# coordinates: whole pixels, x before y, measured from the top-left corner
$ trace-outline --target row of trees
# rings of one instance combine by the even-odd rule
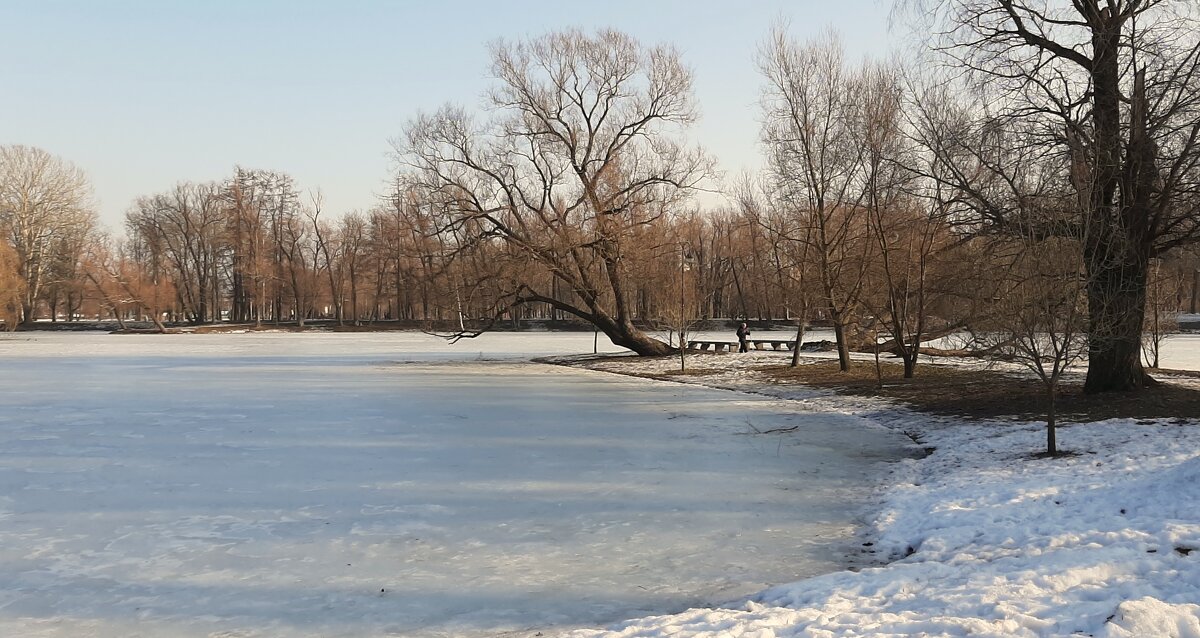
[[[506,317],[564,318],[560,305],[576,303],[570,290],[545,271],[526,271],[528,284],[545,288],[548,297],[562,303],[536,302],[510,311],[502,298],[504,286],[490,276],[513,255],[505,251],[479,251],[471,260],[458,253],[468,240],[463,233],[439,232],[415,185],[399,179],[377,209],[330,218],[323,213],[319,195],[302,192],[285,173],[240,169],[223,182],[181,183],[167,191],[137,199],[128,210],[124,236],[114,237],[98,226],[88,204],[90,189],[77,168],[38,149],[4,146],[6,157],[23,157],[22,162],[5,162],[6,169],[18,174],[32,162],[55,167],[5,181],[62,201],[54,204],[30,203],[27,214],[2,218],[12,238],[0,245],[7,327],[41,319],[72,321],[85,318],[162,322],[302,322],[316,318],[352,323],[402,319],[417,321],[464,319],[474,324],[503,307]],[[655,217],[627,246],[620,265],[630,278],[630,316],[641,325],[666,325],[676,311],[680,281],[675,275],[682,258],[686,265],[687,316],[706,318],[735,316],[786,319],[791,311],[786,277],[780,272],[780,252],[763,252],[769,241],[758,221],[732,209],[705,211],[686,209],[681,213]],[[50,189],[61,182],[37,183],[49,173],[75,176],[65,194]],[[31,196],[12,196],[12,201],[33,201]],[[22,241],[26,236],[40,239],[38,245]]]
[[[90,296],[114,316],[191,321],[457,319],[463,336],[518,316],[577,317],[640,354],[667,354],[671,347],[647,333],[647,326],[685,327],[697,317],[736,316],[826,320],[834,329],[843,369],[853,348],[890,349],[914,375],[919,351],[932,337],[951,332],[975,334],[971,346],[1023,357],[1052,380],[1073,351],[1089,360],[1088,391],[1131,390],[1148,383],[1141,361],[1144,326],[1161,327],[1159,310],[1197,304],[1195,243],[1200,236],[1200,33],[1194,5],[1168,0],[948,0],[908,4],[934,31],[935,60],[919,66],[877,62],[849,65],[833,35],[798,43],[777,28],[761,46],[764,173],[741,180],[725,208],[698,210],[692,195],[715,184],[714,160],[685,139],[696,116],[691,72],[670,46],[648,47],[617,31],[565,31],[526,41],[494,43],[488,104],[481,115],[452,105],[414,117],[393,144],[399,169],[389,194],[375,210],[328,219],[318,196],[302,192],[286,174],[240,169],[223,182],[182,184],[132,204],[122,241],[101,236],[86,205],[86,182],[76,168],[37,149],[5,147],[0,221],[11,240],[0,252],[8,325],[32,320],[41,308],[52,317],[77,315]],[[1042,371],[1048,346],[1056,364]]]
[[[833,324],[844,369],[856,331],[884,332],[911,374],[930,319],[983,334],[1005,332],[998,313],[1007,296],[1032,294],[1028,282],[1046,278],[1045,255],[1078,257],[1051,269],[1054,290],[1080,290],[1085,326],[1071,325],[1071,334],[1087,334],[1088,392],[1138,389],[1151,381],[1142,370],[1141,347],[1152,264],[1200,239],[1200,35],[1194,4],[1156,0],[1076,0],[1070,1],[948,0],[923,6],[946,65],[911,71],[882,63],[849,69],[832,37],[808,44],[792,42],[779,28],[762,48],[764,145],[770,167],[760,188],[746,187],[742,208],[758,212],[779,273],[798,279],[788,304],[802,312],[817,307]],[[525,43],[498,43],[493,50],[494,87],[485,121],[452,106],[414,119],[396,148],[436,227],[460,235],[455,257],[489,256],[486,274],[502,307],[532,301],[550,302],[596,325],[618,343],[644,354],[663,354],[665,348],[632,325],[625,265],[633,241],[707,178],[710,166],[701,151],[686,148],[681,131],[694,119],[689,73],[670,48],[645,48],[619,33],[563,32]],[[577,304],[552,300],[531,279],[546,274],[571,289]],[[936,269],[939,260],[962,264],[964,249],[975,266],[971,270]],[[1058,317],[1047,317],[1034,333],[1054,332]],[[1038,367],[1045,353],[1023,353]]]

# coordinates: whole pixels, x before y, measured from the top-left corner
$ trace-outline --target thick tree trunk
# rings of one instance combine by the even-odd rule
[[[585,309],[555,298],[538,294],[529,289],[527,294],[521,294],[514,300],[513,311],[517,305],[531,302],[544,303],[563,312],[568,313],[590,323],[607,336],[613,344],[626,348],[642,356],[662,356],[675,354],[675,350],[672,345],[650,336],[635,326],[627,315],[620,314],[620,308],[615,316],[599,306],[587,293],[572,282],[567,282],[577,294],[586,301],[591,300]]]
[[[1146,267],[1143,261],[1133,257],[1122,265],[1100,264],[1091,266],[1088,284],[1089,318],[1089,358],[1088,371],[1084,389],[1090,394],[1114,391],[1134,391],[1145,387],[1153,382],[1144,371],[1141,360],[1141,341],[1146,299]]]
[[[907,348],[903,350],[901,355],[903,363],[904,371],[903,375],[905,379],[910,379],[914,378],[919,354],[919,346],[914,346],[911,350]]]
[[[610,339],[613,344],[627,348],[642,356],[662,356],[674,354],[672,346],[660,340],[651,337],[627,320],[600,320],[595,323]]]
[[[1099,14],[1093,24],[1093,121],[1096,138],[1091,183],[1079,183],[1076,188],[1090,195],[1085,246],[1089,310],[1089,359],[1085,393],[1139,390],[1151,382],[1142,367],[1140,352],[1147,289],[1149,196],[1154,186],[1152,141],[1146,136],[1144,75],[1138,74],[1135,83],[1128,144],[1122,144],[1120,65],[1119,57],[1122,16]]]

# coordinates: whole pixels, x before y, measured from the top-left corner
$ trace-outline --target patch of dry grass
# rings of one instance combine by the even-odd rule
[[[674,369],[661,372],[661,376],[668,377],[693,376],[707,376],[718,372],[720,371],[709,368],[696,368],[688,366],[685,370]]]
[[[1044,387],[1040,380],[994,370],[966,369],[948,365],[919,365],[914,379],[903,379],[903,366],[889,362],[882,363],[882,387],[880,387],[874,363],[855,361],[848,372],[840,372],[836,361],[823,361],[797,367],[777,366],[760,370],[766,377],[779,384],[798,384],[829,389],[842,394],[883,397],[901,402],[919,411],[941,415],[981,419],[1011,418],[1042,419],[1047,406]],[[1078,382],[1065,382],[1061,385],[1057,408],[1061,420],[1079,422],[1118,418],[1200,417],[1200,391],[1194,385],[1176,382],[1167,374],[1158,385],[1139,392],[1086,395]]]

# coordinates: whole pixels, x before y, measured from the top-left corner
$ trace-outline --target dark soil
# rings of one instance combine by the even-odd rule
[[[881,363],[883,384],[880,388],[875,365],[869,362],[853,362],[850,372],[840,372],[836,361],[823,361],[794,368],[784,365],[762,369],[764,375],[780,384],[794,383],[829,389],[842,394],[861,396],[878,396],[898,401],[920,411],[940,415],[980,419],[1010,418],[1025,420],[1044,419],[1047,404],[1045,387],[1040,380],[992,370],[967,369],[949,365],[919,365],[914,379],[903,379],[903,366],[888,362]],[[1188,378],[1195,375],[1184,372],[1157,371],[1151,374],[1159,379],[1159,384],[1139,392],[1087,395],[1082,392],[1082,382],[1075,380],[1061,382],[1057,404],[1059,420],[1067,422],[1094,421],[1115,418],[1200,418],[1200,385]]]

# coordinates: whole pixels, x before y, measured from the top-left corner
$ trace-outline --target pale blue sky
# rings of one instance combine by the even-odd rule
[[[93,181],[103,224],[120,232],[124,212],[135,197],[169,189],[176,181],[224,179],[236,165],[289,172],[304,190],[322,190],[329,214],[371,208],[391,170],[388,142],[418,110],[431,110],[448,101],[477,106],[488,83],[487,43],[498,37],[518,39],[566,27],[616,27],[648,43],[673,42],[694,71],[702,119],[691,136],[719,159],[722,169],[731,174],[757,165],[757,95],[761,83],[752,58],[773,22],[784,17],[797,37],[806,38],[830,26],[840,32],[851,56],[882,55],[901,37],[888,31],[889,0],[706,1],[609,0],[604,2],[432,2],[236,0],[75,0],[0,0],[0,91],[0,143],[38,146],[80,165]]]

